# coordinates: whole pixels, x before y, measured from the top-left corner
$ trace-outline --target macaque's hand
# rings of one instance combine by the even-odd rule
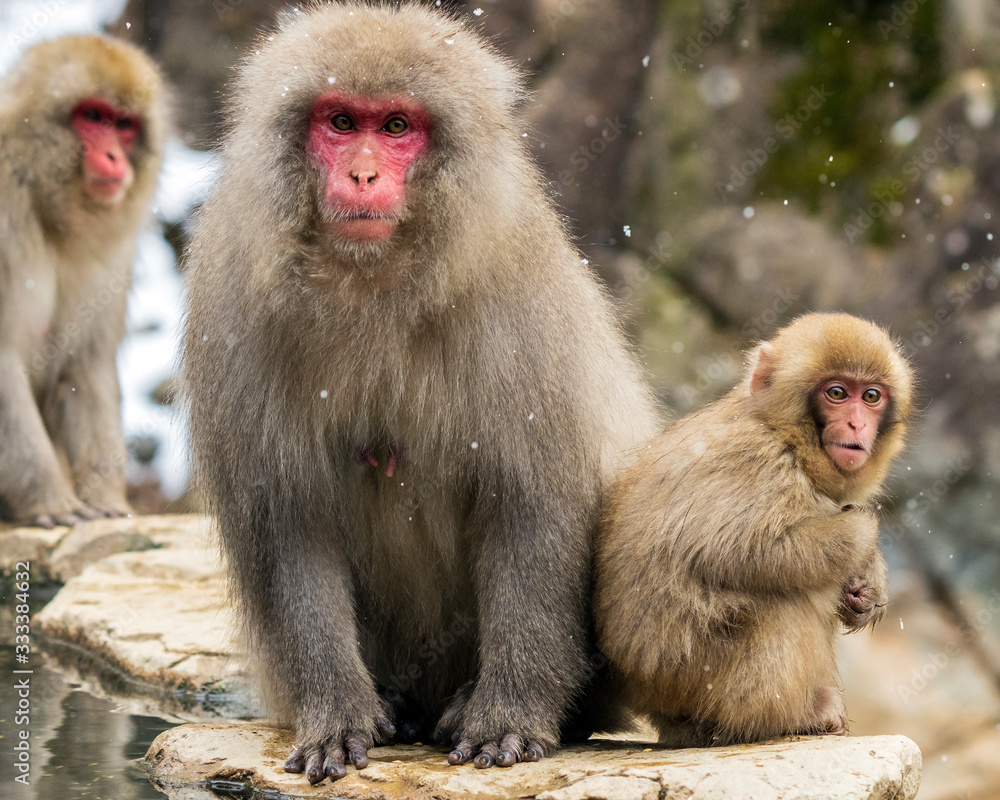
[[[854,576],[845,583],[842,589],[841,602],[838,611],[841,620],[849,632],[857,632],[869,626],[873,628],[880,621],[888,601],[888,595],[886,583],[887,569],[885,562],[880,552],[876,551],[872,560],[859,576]]]
[[[466,737],[461,737],[448,756],[448,762],[452,765],[464,764],[472,758],[475,767],[482,769],[494,766],[509,767],[521,761],[530,762],[539,760],[545,756],[546,750],[540,742],[526,738],[516,733],[508,733],[496,739],[484,741]]]
[[[557,737],[526,733],[528,729],[535,727],[528,724],[521,726],[509,722],[500,733],[491,732],[480,720],[484,715],[475,713],[476,699],[482,702],[482,694],[478,699],[475,694],[475,683],[470,681],[455,694],[449,707],[442,716],[437,729],[438,740],[449,740],[453,747],[448,756],[449,765],[460,765],[472,760],[476,767],[482,769],[494,766],[509,767],[518,762],[538,761],[557,747]],[[519,726],[525,730],[518,731]]]
[[[376,739],[383,741],[391,739],[396,729],[385,715],[377,715],[372,724],[375,734],[363,729],[346,729],[319,739],[298,744],[284,764],[285,771],[292,773],[305,773],[310,784],[316,784],[329,777],[332,782],[346,776],[346,760],[359,770],[369,765],[368,750],[372,748]]]

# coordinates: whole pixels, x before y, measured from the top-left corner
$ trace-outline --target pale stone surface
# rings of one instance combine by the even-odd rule
[[[34,619],[35,626],[50,637],[75,644],[113,664],[129,676],[168,687],[185,686],[196,688],[233,676],[239,667],[232,635],[233,625],[225,592],[223,574],[216,546],[211,540],[206,519],[195,516],[164,516],[121,520],[103,520],[78,526],[61,539],[49,556],[55,575],[73,575],[52,601]],[[140,546],[144,551],[107,553],[119,546]]]
[[[148,535],[135,529],[129,530],[127,525],[118,520],[100,520],[71,531],[53,550],[48,557],[53,576],[62,583],[79,574],[88,565],[115,554],[129,552],[141,552],[161,546]]]
[[[659,800],[661,785],[650,778],[634,776],[614,775],[598,775],[585,778],[560,789],[543,792],[537,800]]]
[[[29,562],[32,568],[32,576],[34,580],[51,575],[47,566],[48,555],[72,529],[62,527],[50,530],[20,527],[0,528],[0,574],[9,574],[14,572],[18,563]]]
[[[84,567],[116,553],[142,551],[162,547],[182,546],[215,549],[209,538],[209,522],[199,515],[152,515],[93,520],[70,527],[57,527],[50,530],[34,527],[0,526],[0,574],[10,573],[18,561],[33,560],[33,578],[43,574],[64,583],[81,572]]]
[[[710,749],[664,750],[632,742],[601,740],[565,749],[535,764],[519,764],[509,769],[476,770],[473,766],[448,767],[443,749],[423,746],[392,746],[372,749],[370,767],[359,772],[350,767],[344,780],[311,787],[302,775],[286,774],[281,767],[292,746],[289,732],[257,725],[186,725],[164,732],[152,744],[145,759],[154,783],[172,798],[193,797],[193,785],[202,782],[232,782],[231,790],[249,787],[303,797],[335,797],[370,800],[400,797],[413,798],[504,800],[517,797],[544,800],[795,800],[912,800],[919,786],[921,758],[915,743],[904,737],[806,737],[757,746]]]

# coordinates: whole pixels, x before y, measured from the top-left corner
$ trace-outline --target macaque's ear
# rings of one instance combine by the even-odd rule
[[[770,387],[775,367],[774,348],[770,343],[765,342],[760,345],[755,352],[755,359],[750,382],[750,394],[754,395]]]

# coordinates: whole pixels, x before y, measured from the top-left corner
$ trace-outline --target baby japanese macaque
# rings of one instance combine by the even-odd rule
[[[669,426],[649,444],[611,493],[598,543],[595,612],[600,643],[633,709],[650,715],[663,743],[675,746],[702,746],[757,741],[788,734],[846,734],[847,712],[840,694],[833,645],[842,624],[852,631],[877,623],[887,600],[885,564],[878,549],[878,526],[874,503],[893,457],[901,450],[911,401],[913,372],[888,334],[875,325],[846,314],[811,314],[801,317],[752,352],[746,379],[726,396]]]

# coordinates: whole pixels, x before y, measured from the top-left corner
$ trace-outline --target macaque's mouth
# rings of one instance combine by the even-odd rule
[[[86,180],[86,189],[92,198],[100,202],[113,202],[123,195],[128,186],[127,182],[121,178],[88,176]]]
[[[365,212],[353,212],[349,215],[339,213],[331,223],[331,228],[334,233],[346,239],[359,242],[368,241],[380,241],[389,238],[395,231],[398,225],[398,220],[384,215]]]
[[[828,455],[838,468],[849,473],[859,469],[868,461],[869,453],[863,444],[855,442],[831,442],[825,445],[825,449]]]
[[[389,213],[358,208],[351,208],[353,209],[337,210],[333,211],[333,222],[376,221],[398,224],[400,220],[399,214]]]
[[[86,178],[91,186],[98,187],[108,190],[117,189],[125,183],[124,177],[116,176],[104,176],[90,175]]]
[[[380,214],[372,212],[357,212],[357,213],[338,215],[336,221],[346,221],[369,220],[389,222],[395,222],[393,218]]]

